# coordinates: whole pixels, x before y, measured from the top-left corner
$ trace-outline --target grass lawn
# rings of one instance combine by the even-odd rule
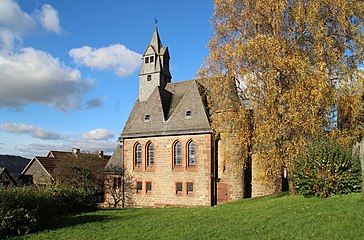
[[[99,239],[227,239],[364,239],[364,196],[360,194],[353,194],[342,196],[337,196],[326,199],[304,198],[300,196],[289,196],[285,194],[278,194],[254,199],[247,199],[209,208],[171,208],[149,209],[125,209],[107,210],[103,209],[96,212],[61,218],[47,230],[41,232],[30,234],[18,239],[82,239],[92,240]]]

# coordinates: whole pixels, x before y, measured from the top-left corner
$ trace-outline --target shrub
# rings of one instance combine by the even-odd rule
[[[6,234],[18,235],[22,235],[27,233],[34,229],[36,226],[38,221],[35,212],[35,210],[31,211],[28,210],[23,208],[18,208],[20,209],[11,209],[7,211],[1,210],[0,211],[1,220],[0,221],[0,232],[2,232]]]
[[[93,211],[97,209],[97,205],[95,199],[94,192],[84,190],[79,188],[64,187],[57,189],[56,194],[57,196],[59,201],[59,205],[58,209],[60,209],[64,212],[72,213],[76,213],[86,211]]]
[[[33,186],[34,187],[24,187],[5,189],[0,189],[0,238],[2,234],[15,234],[22,235],[37,228],[41,228],[44,223],[51,221],[53,217],[64,214],[75,213],[86,211],[97,210],[97,205],[94,198],[94,194],[81,189],[65,188],[55,188],[55,189],[44,187],[37,188]]]
[[[343,147],[334,141],[330,140],[322,139],[319,141],[315,141],[309,145],[305,154],[300,155],[295,164],[295,170],[293,173],[293,180],[294,186],[298,193],[303,195],[306,197],[327,197],[334,195],[347,194],[353,192],[359,192],[361,188],[361,173],[360,162],[357,157],[353,157],[351,149]]]

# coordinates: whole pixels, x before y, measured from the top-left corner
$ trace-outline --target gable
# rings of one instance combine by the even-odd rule
[[[50,174],[38,159],[43,157],[34,157],[28,165],[23,171],[21,175],[32,175],[35,177],[42,177],[46,176],[47,177],[51,177]]]
[[[12,186],[17,184],[16,183],[16,182],[12,176],[6,169],[5,167],[0,167],[0,182],[10,182]]]
[[[178,134],[187,134],[211,132],[211,129],[207,113],[198,88],[198,83],[194,80],[188,81],[167,84],[164,91],[157,86],[147,101],[137,101],[134,106],[127,122],[121,135],[121,138],[127,138],[149,136],[158,136]],[[186,117],[186,112],[188,111],[192,112],[190,117]],[[148,120],[144,119],[148,114],[149,116]]]
[[[150,45],[149,45],[145,51],[143,55],[145,56],[146,55],[152,55],[156,54],[156,52],[154,48]]]

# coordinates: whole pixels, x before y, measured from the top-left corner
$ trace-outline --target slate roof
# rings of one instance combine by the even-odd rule
[[[122,148],[119,146],[117,146],[113,154],[107,163],[105,167],[105,171],[110,172],[116,172],[120,173],[122,171],[122,167],[119,166],[122,166]]]
[[[147,101],[136,101],[128,120],[120,137],[121,138],[147,137],[152,136],[160,136],[186,134],[205,133],[212,133],[204,97],[203,85],[199,82],[194,80],[180,82],[172,82],[167,84],[164,89],[156,87],[150,96]],[[186,116],[186,111],[190,111],[191,117]],[[149,121],[145,120],[146,115],[149,115]]]

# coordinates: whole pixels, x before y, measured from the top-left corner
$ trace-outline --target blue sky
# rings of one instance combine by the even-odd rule
[[[141,61],[141,57],[151,38],[154,30],[154,19],[158,19],[158,28],[163,45],[168,46],[171,57],[170,67],[173,81],[191,80],[208,54],[207,44],[213,33],[210,21],[213,11],[213,0],[190,0],[178,1],[156,0],[123,1],[115,0],[96,1],[48,0],[0,0],[0,154],[9,154],[30,157],[37,155],[43,156],[50,150],[61,150],[70,151],[74,146],[84,151],[103,150],[107,153],[112,154],[118,137],[122,130],[138,94],[138,77]]]

